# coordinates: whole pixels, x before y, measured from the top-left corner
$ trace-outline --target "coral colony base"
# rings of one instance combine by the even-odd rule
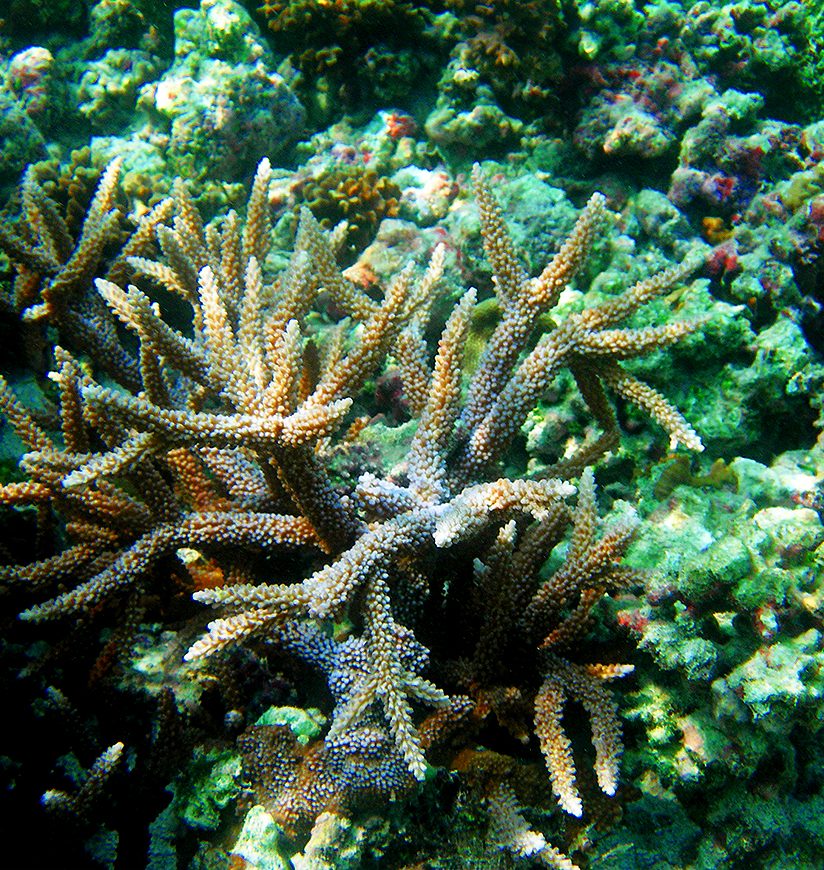
[[[379,296],[366,294],[337,268],[335,254],[345,237],[345,225],[326,234],[304,208],[288,268],[270,274],[269,161],[259,165],[243,220],[233,212],[205,226],[182,182],[125,236],[117,202],[118,161],[105,170],[81,228],[75,235],[30,172],[20,190],[21,220],[0,228],[0,242],[16,267],[15,300],[25,329],[47,328],[54,339],[55,408],[30,410],[3,381],[0,405],[28,451],[20,462],[26,478],[0,488],[2,504],[35,509],[41,535],[52,534],[53,554],[2,570],[6,585],[30,601],[21,618],[30,624],[67,622],[67,633],[110,627],[95,668],[104,670],[133,643],[148,609],[168,613],[182,586],[220,613],[184,655],[202,674],[228,672],[232,645],[244,643],[266,655],[294,657],[325,677],[330,727],[307,742],[282,723],[251,725],[240,737],[244,776],[256,800],[290,835],[301,836],[326,810],[353,811],[365,801],[407,796],[437,763],[463,770],[465,787],[487,802],[493,844],[561,869],[576,865],[529,826],[519,807],[519,762],[478,749],[482,740],[501,747],[537,736],[551,790],[564,812],[580,818],[590,798],[579,783],[580,764],[588,755],[569,734],[565,711],[570,701],[585,711],[598,790],[616,793],[622,744],[617,705],[607,684],[633,669],[614,660],[592,661],[586,644],[593,611],[602,598],[639,582],[639,573],[620,564],[637,524],[630,510],[600,527],[591,465],[620,438],[610,393],[647,411],[669,434],[672,444],[701,451],[699,437],[666,398],[625,369],[623,362],[671,344],[697,327],[697,319],[636,328],[625,325],[634,313],[690,276],[692,262],[652,275],[596,306],[546,319],[599,236],[610,233],[604,197],[593,194],[563,246],[536,278],[525,273],[499,206],[477,165],[472,173],[485,251],[492,268],[500,315],[472,374],[462,371],[476,291],[468,289],[447,318],[432,363],[424,336],[438,292],[445,250],[436,245],[424,272],[405,266]],[[570,372],[601,433],[547,472],[501,477],[501,459],[535,404],[563,371]],[[398,367],[412,424],[404,463],[347,481],[338,471],[342,457],[356,457],[370,424],[352,412],[367,379],[379,373],[390,356]],[[54,790],[43,796],[47,807],[81,818],[129,751],[120,743],[105,750],[75,793]],[[186,307],[188,316],[167,317],[153,298]]]

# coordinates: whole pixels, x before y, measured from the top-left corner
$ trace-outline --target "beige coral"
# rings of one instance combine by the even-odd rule
[[[674,342],[697,325],[687,322],[636,330],[621,324],[637,309],[687,276],[689,264],[652,276],[603,304],[569,315],[538,337],[539,316],[553,308],[606,224],[606,200],[595,194],[568,239],[540,276],[529,278],[509,235],[502,212],[477,166],[474,172],[483,236],[502,316],[468,385],[461,370],[476,292],[462,295],[442,332],[430,374],[422,336],[444,263],[444,248],[436,247],[423,273],[408,265],[391,281],[382,299],[373,299],[345,277],[335,262],[335,240],[304,210],[289,267],[274,279],[266,266],[271,227],[266,195],[272,168],[263,160],[255,176],[244,222],[234,213],[205,227],[184,184],[175,184],[172,199],[137,229],[112,268],[94,284],[95,310],[112,336],[116,319],[135,335],[139,348],[116,383],[103,383],[66,348],[54,354],[63,437],[53,437],[2,382],[0,405],[30,450],[22,461],[31,481],[0,488],[0,503],[47,506],[66,523],[67,546],[58,556],[3,571],[8,578],[42,587],[71,580],[70,588],[28,608],[23,618],[37,621],[90,610],[122,597],[133,598],[161,560],[188,549],[213,551],[236,582],[196,591],[195,599],[224,610],[186,655],[191,661],[260,634],[318,657],[333,623],[348,626],[350,647],[360,651],[333,715],[327,745],[389,742],[406,778],[425,776],[427,744],[418,729],[428,707],[430,730],[473,705],[479,718],[491,711],[519,737],[534,724],[559,804],[575,816],[582,812],[571,745],[560,724],[567,696],[582,703],[591,721],[599,785],[608,795],[615,792],[621,743],[615,703],[602,683],[627,672],[621,665],[581,665],[559,653],[583,638],[594,602],[638,578],[619,563],[634,530],[632,521],[614,524],[599,536],[593,475],[585,471],[577,490],[569,480],[617,441],[617,424],[606,394],[612,391],[647,410],[680,445],[700,450],[698,435],[663,396],[622,369],[620,362]],[[354,401],[391,351],[401,361],[417,423],[403,472],[365,475],[346,491],[325,462]],[[500,477],[497,466],[528,413],[556,375],[570,369],[604,434],[544,480]],[[22,269],[55,273],[43,287],[43,312],[71,325],[72,295],[62,290],[84,277],[113,218],[114,167],[105,174],[78,253],[72,254],[31,179],[26,187],[39,228],[29,239],[5,238]],[[526,827],[504,785],[490,802],[503,847],[565,869],[574,865]],[[428,654],[405,623],[442,644],[453,625],[436,626],[438,611],[467,613],[454,634],[466,647],[431,680],[422,674]],[[295,550],[305,559],[283,577],[253,577],[231,557],[255,548],[274,554]],[[348,319],[320,354],[307,317],[323,292]],[[191,309],[191,333],[165,322],[150,294],[159,284]],[[546,558],[571,527],[567,559],[548,579],[540,573]],[[331,778],[320,751],[309,766]],[[297,630],[309,626],[314,632],[311,644]],[[443,691],[447,680],[466,696]],[[527,674],[518,682],[512,662]]]

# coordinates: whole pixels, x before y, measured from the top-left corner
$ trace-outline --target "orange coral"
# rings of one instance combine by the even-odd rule
[[[726,227],[724,219],[716,216],[706,216],[701,220],[702,228],[702,234],[705,240],[713,245],[719,244],[729,239],[733,233],[731,229]]]

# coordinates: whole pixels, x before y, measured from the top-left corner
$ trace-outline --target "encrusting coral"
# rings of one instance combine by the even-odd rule
[[[21,614],[30,623],[110,610],[115,601],[137,607],[161,559],[194,550],[209,554],[217,568],[194,598],[223,611],[185,656],[193,661],[255,636],[315,666],[326,675],[335,707],[326,737],[290,760],[284,735],[249,732],[243,740],[249,763],[285,824],[309,822],[327,806],[347,806],[363,793],[398,794],[425,776],[428,749],[455,732],[472,733],[491,714],[517,738],[536,732],[558,803],[570,814],[582,815],[571,744],[560,722],[568,696],[581,704],[590,718],[599,788],[615,794],[621,743],[617,706],[603,684],[632,670],[628,665],[579,663],[574,646],[588,630],[590,611],[600,598],[638,580],[636,573],[618,564],[634,532],[631,516],[598,531],[594,478],[588,467],[617,442],[618,428],[607,390],[643,408],[668,431],[673,443],[701,450],[699,437],[665,397],[624,370],[620,362],[668,345],[696,327],[696,321],[635,329],[622,325],[636,310],[689,275],[690,262],[654,275],[601,304],[566,316],[535,341],[540,316],[553,309],[607,222],[605,199],[594,194],[568,239],[541,274],[531,279],[521,265],[499,207],[477,166],[473,178],[501,316],[469,384],[463,383],[462,360],[476,294],[472,288],[457,302],[443,330],[431,370],[423,334],[444,262],[444,248],[436,247],[422,276],[406,266],[376,302],[343,276],[335,261],[346,227],[325,234],[304,208],[293,253],[287,271],[270,281],[269,162],[262,161],[257,170],[244,222],[234,213],[204,226],[183,184],[141,222],[107,271],[90,286],[116,213],[113,200],[118,164],[106,170],[76,247],[30,177],[23,186],[28,235],[5,233],[0,239],[30,288],[26,315],[51,319],[60,334],[52,375],[59,393],[59,436],[35,419],[3,382],[0,405],[29,451],[21,461],[29,480],[0,488],[3,505],[34,505],[62,526],[63,550],[42,560],[2,569],[5,582],[50,596]],[[381,476],[365,472],[353,490],[343,491],[324,461],[354,399],[391,353],[397,359],[417,422],[405,465]],[[499,477],[499,464],[526,416],[558,374],[570,369],[603,434],[538,479]],[[524,855],[539,851],[551,866],[572,867],[570,860],[544,843],[525,844],[513,791],[502,781],[489,794],[502,845]],[[168,323],[149,294],[129,279],[149,288],[159,286],[191,308],[190,334]],[[321,295],[349,320],[321,342],[307,316]],[[298,577],[276,577],[248,554],[295,552]],[[568,551],[554,573],[541,569],[570,529]],[[137,338],[134,346],[120,340],[115,317]],[[96,380],[93,369],[104,365],[115,382]]]

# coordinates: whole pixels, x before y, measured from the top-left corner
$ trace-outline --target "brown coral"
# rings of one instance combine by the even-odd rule
[[[300,198],[325,229],[330,229],[342,221],[347,221],[346,237],[349,252],[362,250],[372,239],[377,228],[383,218],[397,216],[401,191],[395,183],[371,169],[363,169],[356,167],[341,167],[309,180],[300,189]]]
[[[686,276],[688,264],[652,276],[598,306],[568,316],[536,341],[542,315],[554,306],[607,220],[604,198],[593,196],[566,243],[538,277],[529,278],[510,239],[503,214],[477,167],[475,177],[485,249],[492,265],[501,317],[466,389],[461,367],[476,293],[470,289],[458,301],[442,332],[430,371],[414,353],[405,367],[414,372],[416,425],[403,470],[364,475],[347,491],[333,477],[325,459],[357,395],[404,335],[417,350],[445,259],[439,246],[422,274],[407,265],[375,301],[348,280],[336,266],[334,246],[307,208],[302,211],[295,249],[287,270],[274,278],[264,271],[272,236],[267,194],[272,170],[261,162],[245,214],[204,225],[183,183],[175,186],[172,200],[135,232],[152,243],[116,262],[145,287],[160,285],[190,307],[191,334],[167,323],[145,289],[116,280],[117,270],[94,282],[95,297],[114,337],[114,316],[135,336],[137,351],[121,346],[128,365],[103,384],[66,349],[56,349],[54,379],[59,387],[61,438],[39,423],[4,383],[0,404],[29,450],[22,462],[30,481],[0,488],[4,504],[41,506],[65,522],[67,544],[56,556],[3,570],[9,585],[28,583],[45,598],[22,614],[30,623],[107,610],[138,597],[166,559],[183,575],[192,551],[207,553],[226,582],[196,591],[195,599],[223,610],[185,656],[197,660],[248,638],[266,638],[279,650],[311,664],[326,676],[333,704],[325,740],[293,758],[279,732],[249,734],[250,762],[275,752],[269,799],[307,802],[290,823],[390,782],[399,791],[426,773],[428,747],[445,728],[472,728],[491,717],[520,738],[535,728],[558,801],[570,813],[581,814],[572,749],[560,723],[567,695],[580,702],[590,717],[599,788],[614,794],[621,743],[615,704],[602,684],[629,671],[618,664],[580,664],[571,652],[585,635],[593,603],[637,578],[619,564],[632,532],[632,521],[616,522],[599,535],[593,474],[583,471],[574,508],[571,477],[597,458],[619,437],[607,389],[637,404],[654,416],[676,442],[700,450],[700,439],[664,397],[623,370],[621,361],[670,344],[696,325],[690,322],[635,330],[621,325],[630,314]],[[32,179],[26,182],[37,231],[8,239],[23,272],[37,268],[47,276],[36,309],[61,327],[86,303],[113,209],[115,169],[107,170],[74,250]],[[512,437],[554,376],[571,369],[604,434],[558,469],[556,478],[511,480],[498,468]],[[518,811],[504,787],[491,798],[502,845],[522,855],[529,849],[562,867],[571,865],[557,850],[524,832]],[[354,327],[319,352],[308,314],[323,291]],[[560,567],[544,577],[543,562],[569,532],[570,548]],[[278,556],[277,563],[254,563],[250,550]]]

